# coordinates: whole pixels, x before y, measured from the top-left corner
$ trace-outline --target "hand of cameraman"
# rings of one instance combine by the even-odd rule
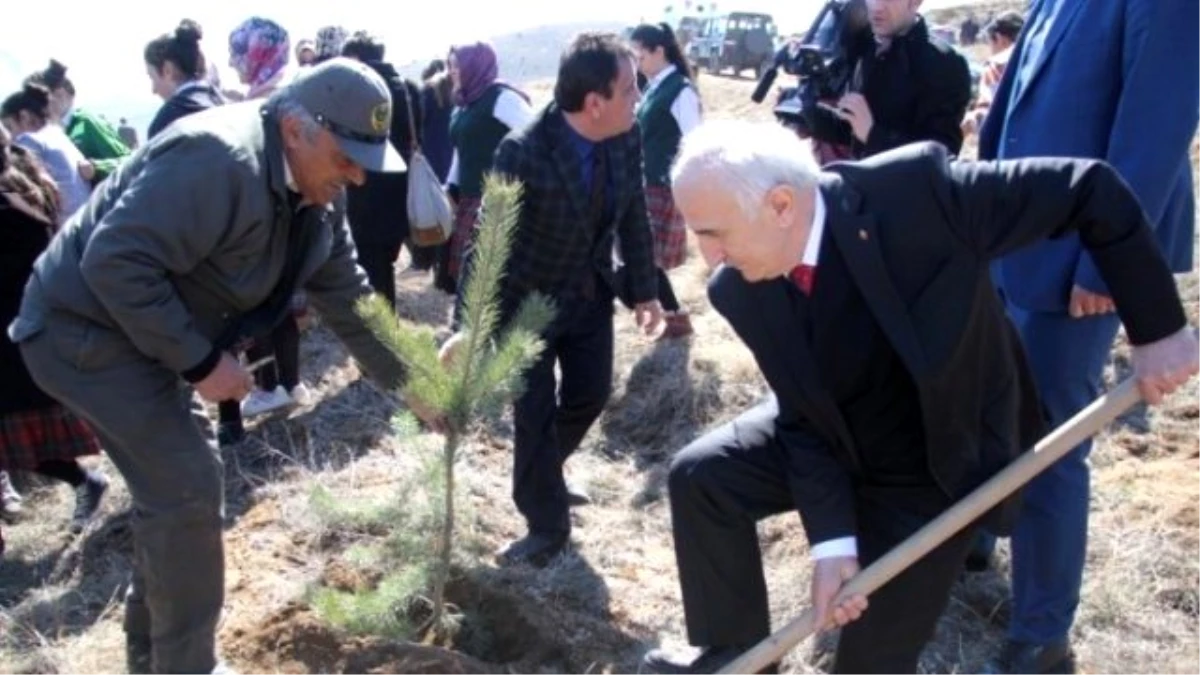
[[[848,93],[843,96],[831,110],[836,115],[850,124],[854,137],[862,143],[866,143],[873,126],[873,117],[866,99],[859,93]]]

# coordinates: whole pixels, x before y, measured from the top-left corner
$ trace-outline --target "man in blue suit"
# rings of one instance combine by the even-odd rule
[[[1193,266],[1194,199],[1188,149],[1196,130],[1199,105],[1197,0],[1036,0],[979,135],[981,159],[1060,156],[1104,159],[1131,185],[1155,230],[1156,238],[1173,271],[1185,272]],[[1002,258],[992,270],[1022,335],[1051,424],[1058,426],[1100,394],[1103,369],[1119,324],[1110,294],[1077,236],[1041,242]],[[991,672],[1071,672],[1074,667],[1068,637],[1078,603],[1086,550],[1089,492],[1088,441],[1032,482],[1024,492],[1024,505],[1012,538],[1013,611],[1008,643],[999,657],[984,667]]]

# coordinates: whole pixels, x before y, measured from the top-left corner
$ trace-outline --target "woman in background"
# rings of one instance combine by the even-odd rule
[[[76,89],[67,75],[67,67],[53,58],[46,69],[27,77],[26,83],[39,84],[48,90],[51,96],[48,121],[56,125],[61,125],[67,135],[90,164],[91,168],[85,170],[85,178],[94,185],[108,176],[131,151],[120,138],[118,131],[108,122],[84,109],[75,106]]]
[[[184,19],[172,33],[162,35],[148,43],[144,51],[144,58],[153,93],[165,101],[148,127],[147,140],[151,139],[177,119],[223,104],[225,100],[218,88],[209,82],[206,60],[200,48],[202,33],[200,26],[193,21]]]
[[[437,59],[428,64],[422,73],[421,101],[424,126],[421,132],[421,143],[422,151],[440,182],[445,185],[453,156],[453,148],[449,134],[450,117],[454,107],[452,85],[443,60]],[[444,277],[447,267],[448,243],[439,246],[425,247],[410,247],[413,271],[424,273],[432,269],[444,278],[435,278],[433,286],[443,289],[453,287],[452,283]]]
[[[254,99],[267,97],[286,82],[288,65],[290,57],[290,43],[287,31],[276,22],[260,17],[251,17],[234,29],[229,36],[230,65],[237,73],[242,84],[248,87],[244,99]]]
[[[6,474],[12,470],[32,471],[68,483],[75,490],[75,507],[70,530],[79,533],[97,511],[109,482],[102,474],[81,467],[78,457],[99,454],[100,444],[89,427],[42,391],[31,378],[17,347],[5,335],[0,337],[0,449],[0,467],[8,498],[15,496]],[[4,240],[0,250],[0,324],[7,326],[17,316],[24,289],[37,258],[47,246],[59,221],[59,195],[54,182],[31,153],[11,143],[7,133],[0,129],[0,231]],[[3,539],[0,535],[0,553],[3,549]]]
[[[498,79],[498,61],[492,45],[483,42],[452,47],[448,60],[448,70],[453,87],[453,96],[456,107],[452,114],[449,128],[454,154],[447,182],[455,208],[453,233],[450,240],[445,272],[437,275],[451,286],[442,289],[455,294],[461,273],[467,245],[477,224],[484,174],[491,169],[494,155],[499,143],[511,130],[525,127],[535,117],[528,96]]]
[[[93,175],[93,167],[59,125],[51,121],[51,94],[45,87],[28,82],[20,91],[9,96],[0,107],[0,119],[13,138],[14,143],[31,151],[48,171],[61,197],[53,212],[56,226],[60,225],[89,199],[91,188],[87,179]]]
[[[1001,13],[984,28],[989,44],[990,55],[980,78],[978,97],[966,114],[962,125],[963,135],[969,135],[977,132],[988,112],[998,86],[1009,61],[1017,39],[1024,25],[1024,19],[1020,13],[1011,11]]]
[[[254,417],[308,403],[311,397],[307,388],[301,381],[299,361],[300,333],[297,318],[305,314],[307,307],[305,296],[300,292],[293,297],[293,309],[274,330],[269,344],[255,344],[246,351],[246,357],[252,363],[273,357],[274,361],[259,368],[255,373],[256,388],[241,402],[232,400],[219,403],[218,441],[223,446],[239,442],[245,435],[243,417]],[[287,67],[291,56],[290,42],[287,30],[272,20],[253,16],[234,29],[230,36],[230,62],[249,89],[245,99],[267,98],[288,81]]]
[[[342,26],[331,25],[320,28],[317,32],[313,47],[314,51],[313,66],[333,58],[341,56],[350,33]]]
[[[657,25],[645,24],[636,27],[630,38],[637,59],[638,69],[648,79],[637,113],[643,148],[646,204],[654,245],[655,262],[658,268],[659,300],[665,313],[666,327],[661,337],[665,339],[686,337],[694,332],[689,315],[682,309],[666,272],[682,265],[686,257],[687,230],[683,217],[675,205],[670,185],[670,168],[678,152],[682,137],[700,123],[702,114],[700,99],[694,83],[693,74],[670,27],[665,23]]]

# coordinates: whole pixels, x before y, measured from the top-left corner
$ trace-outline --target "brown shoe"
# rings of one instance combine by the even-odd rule
[[[666,315],[665,320],[665,328],[658,340],[678,339],[690,336],[695,332],[690,321],[690,316],[686,313],[679,312]]]

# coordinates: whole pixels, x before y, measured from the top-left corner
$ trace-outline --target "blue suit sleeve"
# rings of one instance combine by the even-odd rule
[[[1132,188],[1153,227],[1160,223],[1166,210],[1168,199],[1186,165],[1189,146],[1197,127],[1200,95],[1197,73],[1200,68],[1200,40],[1196,28],[1200,20],[1200,5],[1194,0],[1128,0],[1126,8],[1126,22],[1123,37],[1123,85],[1113,122],[1106,159]],[[1085,251],[1076,268],[1075,283],[1088,290],[1108,295],[1108,291],[1091,256]]]

